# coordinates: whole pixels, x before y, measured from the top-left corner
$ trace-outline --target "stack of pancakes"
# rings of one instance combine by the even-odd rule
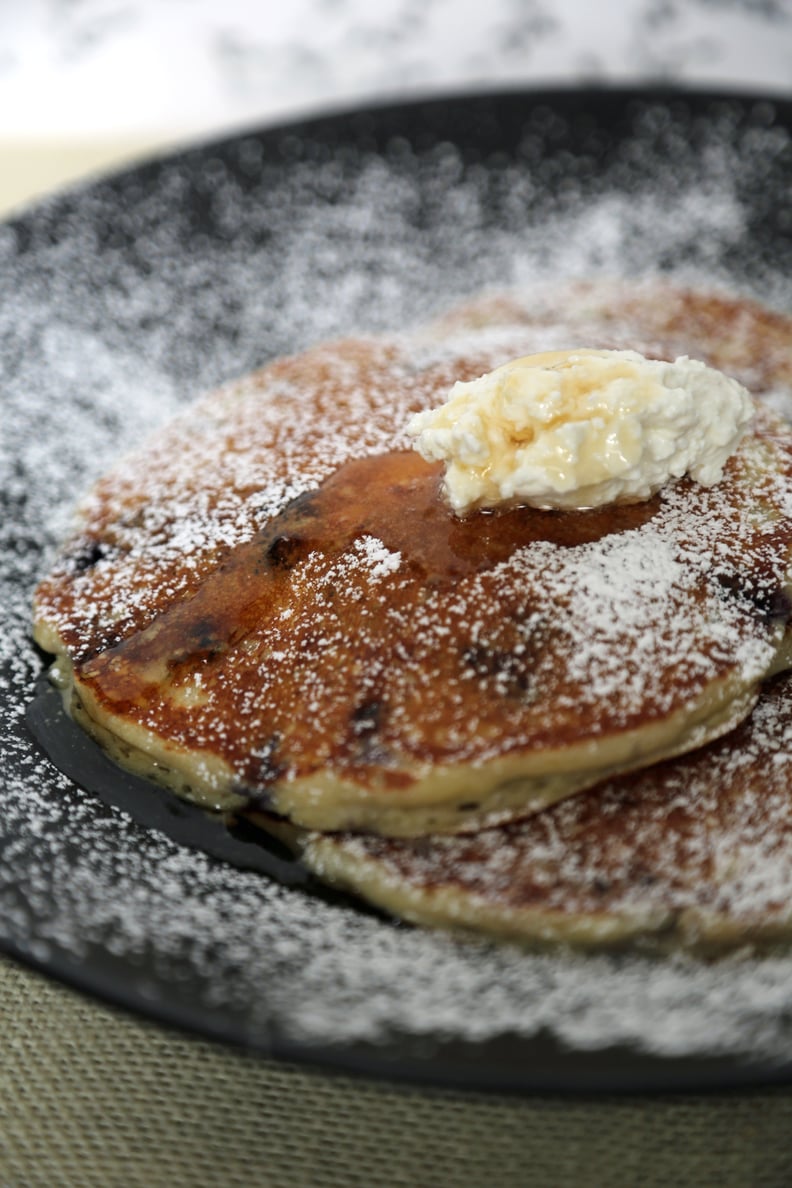
[[[335,342],[279,362],[202,400],[98,483],[82,506],[80,525],[36,593],[35,639],[51,653],[70,712],[122,762],[215,812],[247,819],[288,839],[312,870],[409,920],[486,932],[530,943],[566,941],[589,946],[637,940],[705,949],[782,939],[792,931],[792,913],[777,873],[792,861],[792,679],[782,675],[792,662],[792,433],[764,398],[792,392],[792,320],[747,301],[653,285],[591,283],[530,298],[487,296],[411,337]],[[647,502],[577,511],[505,510],[456,517],[441,497],[441,472],[412,449],[404,428],[412,413],[441,404],[451,385],[533,352],[582,346],[631,349],[659,359],[688,354],[741,380],[757,398],[758,414],[715,488],[679,480]]]

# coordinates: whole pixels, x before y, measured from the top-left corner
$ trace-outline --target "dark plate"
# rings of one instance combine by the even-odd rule
[[[400,1079],[485,1089],[658,1090],[789,1082],[792,1071],[792,958],[740,959],[709,966],[681,959],[539,955],[413,930],[319,890],[283,853],[235,834],[115,771],[73,731],[40,685],[43,662],[28,639],[28,605],[33,586],[67,521],[65,511],[92,476],[198,390],[322,337],[408,325],[486,286],[526,285],[571,275],[671,273],[792,306],[792,104],[731,96],[609,91],[570,91],[449,98],[352,112],[241,136],[157,161],[48,201],[0,229],[0,370],[2,374],[0,581],[0,737],[4,754],[0,805],[0,947],[88,992],[141,1014],[273,1056]]]

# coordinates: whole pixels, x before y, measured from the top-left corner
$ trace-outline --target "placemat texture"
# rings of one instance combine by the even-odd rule
[[[607,1186],[708,1185],[760,1188],[792,1184],[792,1093],[786,1090],[709,1096],[561,1097],[478,1095],[390,1086],[267,1062],[118,1014],[8,962],[1,962],[2,1052],[0,1071],[0,1185],[7,1188],[160,1188],[267,1185],[275,1188],[403,1188]]]
[[[129,164],[173,145],[177,138],[163,134],[159,138],[152,135],[124,138],[112,137],[102,140],[91,137],[74,140],[66,140],[53,137],[30,140],[23,138],[11,139],[7,136],[0,137],[0,219],[18,211],[25,203],[50,191]]]

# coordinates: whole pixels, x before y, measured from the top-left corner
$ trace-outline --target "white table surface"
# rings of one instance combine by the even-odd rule
[[[513,85],[674,82],[681,85],[792,94],[792,0],[486,0],[228,0],[0,0],[0,212],[70,178],[173,144],[240,127],[380,98]]]

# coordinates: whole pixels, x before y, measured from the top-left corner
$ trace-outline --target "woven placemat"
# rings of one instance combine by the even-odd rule
[[[585,1097],[517,1097],[420,1090],[310,1071],[247,1056],[116,1013],[8,962],[0,962],[0,1001],[2,1005],[2,1066],[0,1070],[0,1182],[4,1188],[177,1188],[181,1185],[290,1188],[431,1188],[569,1185],[626,1188],[693,1184],[760,1188],[792,1184],[792,1093],[784,1090],[709,1096]]]

